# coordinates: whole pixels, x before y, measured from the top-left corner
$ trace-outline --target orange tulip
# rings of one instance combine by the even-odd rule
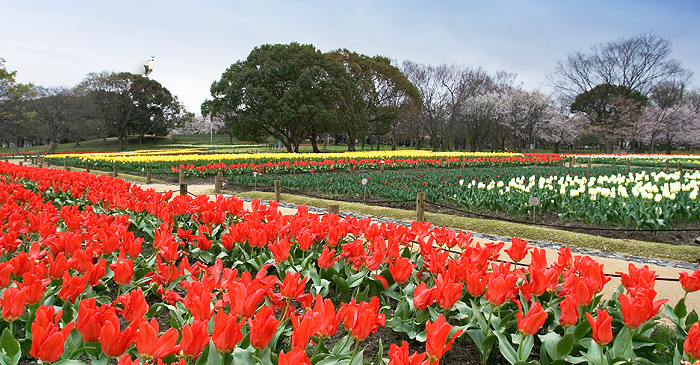
[[[250,330],[250,342],[253,347],[259,350],[266,347],[276,332],[280,321],[273,317],[274,310],[267,306],[262,306],[253,319],[248,319],[248,323]]]
[[[427,339],[426,337],[426,353],[431,363],[438,362],[445,352],[450,350],[454,341],[462,332],[462,330],[458,331],[450,337],[449,334],[452,328],[452,326],[445,321],[443,314],[440,314],[437,320],[433,322],[428,321],[426,324]]]
[[[587,319],[592,328],[593,332],[593,340],[597,343],[601,345],[605,345],[612,341],[613,337],[612,330],[612,318],[606,310],[598,309],[596,319],[594,320],[590,313],[586,313]]]
[[[543,310],[539,302],[534,302],[527,314],[523,318],[522,308],[520,302],[517,302],[519,310],[517,314],[516,314],[519,332],[526,335],[533,335],[537,333],[548,317],[547,313]]]
[[[692,273],[694,274],[689,274],[686,272],[681,272],[680,275],[679,280],[683,288],[687,292],[694,292],[700,290],[700,269],[699,269]]]
[[[57,361],[62,355],[64,351],[65,340],[72,330],[74,326],[73,322],[68,323],[63,329],[59,329],[59,324],[63,311],[56,313],[54,307],[42,305],[36,311],[36,317],[31,327],[32,337],[32,342],[30,351],[30,355],[42,361],[49,362]]]
[[[700,322],[695,322],[691,327],[688,332],[687,338],[684,342],[684,351],[692,360],[696,360],[700,359]]]
[[[241,331],[244,321],[237,322],[237,314],[234,312],[227,314],[222,310],[218,310],[214,319],[214,325],[215,323],[214,331],[212,335],[212,339],[217,350],[223,353],[231,352],[243,337]]]

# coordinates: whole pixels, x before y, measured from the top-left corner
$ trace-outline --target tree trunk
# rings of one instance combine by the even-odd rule
[[[559,142],[555,142],[554,145],[554,153],[559,153],[559,147],[560,143]]]
[[[14,138],[14,152],[16,156],[19,156],[19,139],[16,135]]]
[[[106,149],[106,139],[108,138],[104,137],[103,138],[102,145],[102,149]]]
[[[312,135],[310,139],[312,147],[313,154],[314,153],[320,153],[321,151],[319,150],[315,135]]]
[[[138,144],[140,145],[143,144],[143,140],[144,134],[139,134],[139,140]]]
[[[80,143],[79,139],[78,141],[77,139],[74,144],[74,148],[76,148],[80,146],[79,142]]]
[[[55,140],[51,142],[50,149],[48,153],[50,154],[54,154],[56,151],[57,147],[57,143]]]

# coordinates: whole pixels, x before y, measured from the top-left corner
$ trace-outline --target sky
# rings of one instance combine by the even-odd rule
[[[209,88],[231,64],[244,59],[258,45],[296,42],[313,45],[322,52],[345,48],[368,56],[381,55],[401,63],[405,60],[427,64],[459,64],[482,68],[491,73],[501,70],[517,74],[516,83],[528,90],[552,91],[545,76],[572,51],[587,51],[594,45],[652,32],[672,42],[672,57],[680,61],[683,67],[695,73],[693,87],[700,86],[700,1],[602,0],[507,0],[367,0],[347,1],[325,0],[266,0],[244,1],[235,0],[103,1],[66,1],[1,0],[3,37],[0,52],[7,70],[16,71],[16,81],[48,87],[74,87],[90,72],[143,72],[143,63],[155,56],[154,71],[150,76],[169,90],[191,111],[199,114],[201,102],[211,97]]]

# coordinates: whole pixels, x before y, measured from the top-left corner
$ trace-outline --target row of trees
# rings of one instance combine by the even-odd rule
[[[241,139],[262,140],[272,136],[283,142],[289,151],[297,151],[301,141],[310,140],[316,152],[317,142],[327,136],[347,144],[350,151],[358,141],[383,141],[395,148],[398,143],[409,144],[418,148],[483,150],[512,149],[519,151],[539,145],[577,149],[577,145],[600,146],[607,152],[617,149],[654,150],[660,147],[669,152],[674,148],[694,148],[700,145],[699,92],[686,89],[692,74],[670,57],[670,42],[654,34],[644,34],[631,38],[594,46],[589,53],[575,52],[559,63],[549,79],[556,92],[547,96],[537,90],[527,91],[516,85],[516,75],[503,71],[490,74],[483,69],[454,64],[428,65],[405,61],[398,69],[385,57],[369,57],[343,49],[323,54],[311,45],[289,44],[266,45],[255,48],[247,59],[233,64],[211,88],[212,98],[202,105],[202,114],[223,122],[225,131]]]
[[[156,81],[143,76],[129,73],[91,73],[79,84],[73,88],[57,87],[50,88],[18,83],[15,80],[16,71],[10,72],[4,66],[4,61],[0,58],[0,144],[14,147],[17,154],[19,145],[32,144],[51,144],[50,153],[54,152],[59,142],[73,142],[77,145],[81,141],[91,139],[102,139],[104,145],[108,137],[118,137],[121,150],[128,146],[129,135],[137,135],[141,144],[145,135],[167,135],[169,130],[195,118],[193,114],[186,111],[174,95]]]

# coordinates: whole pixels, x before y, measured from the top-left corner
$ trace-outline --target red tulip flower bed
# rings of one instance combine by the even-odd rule
[[[599,293],[609,280],[601,264],[588,257],[572,255],[569,249],[561,249],[557,262],[547,262],[543,249],[529,247],[525,241],[514,239],[511,248],[503,250],[504,244],[481,245],[473,242],[469,233],[415,223],[410,227],[373,223],[369,220],[312,214],[302,206],[294,216],[280,215],[274,202],[268,207],[256,201],[249,212],[238,199],[162,195],[111,177],[18,166],[0,162],[0,310],[0,364],[13,364],[29,359],[68,364],[89,360],[94,364],[105,364],[113,359],[120,364],[166,363],[257,364],[436,364],[456,342],[473,341],[486,364],[498,350],[509,363],[565,364],[661,363],[664,354],[670,363],[700,358],[700,327],[696,312],[686,312],[684,300],[672,307],[656,297],[654,271],[631,264],[613,298],[605,300]],[[662,306],[673,323],[677,339],[668,346],[649,340]],[[366,359],[366,338],[379,331],[394,331],[407,340],[390,344]],[[700,290],[700,271],[681,275],[681,282],[688,291]],[[424,351],[409,353],[409,344],[424,343]],[[529,256],[529,266],[513,265]]]

